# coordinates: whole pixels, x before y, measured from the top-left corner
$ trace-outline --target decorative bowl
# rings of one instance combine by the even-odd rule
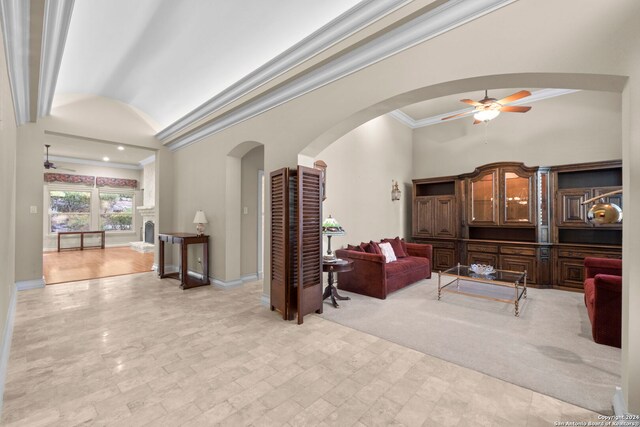
[[[495,270],[493,266],[484,264],[471,264],[470,269],[473,272],[477,274],[483,275],[487,275],[495,272]]]

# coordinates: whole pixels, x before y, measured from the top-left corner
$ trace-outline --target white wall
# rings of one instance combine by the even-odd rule
[[[0,202],[0,235],[2,239],[0,246],[0,395],[1,397],[4,390],[4,364],[8,362],[11,331],[11,303],[15,301],[15,269],[16,199],[15,194],[17,134],[4,49],[0,49]],[[0,44],[4,44],[2,40],[3,35],[0,31]],[[0,405],[2,401],[0,397]]]
[[[144,165],[142,175],[142,187],[141,187],[144,191],[143,200],[141,200],[139,205],[148,206],[155,206],[155,170],[156,168],[155,161],[153,161]]]
[[[486,124],[472,125],[474,120],[470,117],[416,129],[414,135],[413,178],[424,178],[472,172],[477,166],[498,161],[520,161],[529,166],[547,166],[605,160],[622,159],[621,97],[619,93],[589,91],[582,91],[533,103],[530,111],[524,114],[504,113]]]
[[[338,140],[320,153],[315,160],[322,160],[327,164],[326,179],[327,197],[323,204],[323,215],[325,219],[330,213],[348,233],[344,236],[332,237],[332,249],[362,242],[377,241],[382,238],[399,236],[404,237],[410,236],[409,218],[412,151],[412,130],[389,116],[382,116],[364,124]],[[402,192],[401,201],[391,201],[392,180],[398,181]]]
[[[142,193],[140,189],[142,181],[142,170],[117,168],[61,162],[55,162],[58,168],[70,169],[75,171],[55,170],[43,170],[47,172],[62,173],[73,175],[87,175],[91,176],[130,179],[138,180],[138,188],[134,192],[134,223],[132,231],[107,232],[105,238],[105,247],[125,246],[134,241],[139,241],[143,238],[140,230],[142,219],[135,207],[141,205]],[[49,232],[49,220],[48,215],[49,203],[48,190],[59,187],[77,189],[90,189],[92,193],[92,209],[99,210],[98,187],[58,183],[45,183],[43,194],[43,250],[48,251],[57,249],[57,234]],[[98,230],[99,226],[97,215],[93,215],[91,229]],[[68,245],[80,243],[69,242]]]

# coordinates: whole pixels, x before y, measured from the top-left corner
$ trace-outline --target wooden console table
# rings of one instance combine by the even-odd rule
[[[63,250],[72,249],[77,249],[84,250],[84,248],[98,248],[105,249],[105,231],[67,231],[65,232],[58,232],[57,243],[57,251],[59,252],[63,249]],[[75,235],[73,234],[80,235],[80,246],[68,247],[69,248],[61,248],[61,236],[64,235]],[[101,245],[85,246],[84,243],[84,234],[101,234]]]
[[[160,278],[174,278],[180,280],[182,289],[187,289],[210,284],[208,273],[208,267],[209,235],[203,235],[199,236],[195,234],[185,233],[164,233],[158,235],[159,243],[159,259],[158,274]],[[203,244],[203,254],[202,258],[203,276],[201,280],[188,275],[188,246],[192,244]],[[179,272],[165,273],[165,243],[175,243],[180,245],[180,259]]]

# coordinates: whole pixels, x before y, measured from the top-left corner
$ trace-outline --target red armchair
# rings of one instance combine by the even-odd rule
[[[592,258],[585,258],[584,263],[585,269],[584,294],[585,302],[592,327],[593,341],[602,344],[621,348],[621,324],[622,302],[622,261],[618,259]]]

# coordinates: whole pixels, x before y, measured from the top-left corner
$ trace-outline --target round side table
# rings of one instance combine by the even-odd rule
[[[335,273],[351,271],[353,268],[353,261],[348,259],[343,259],[335,262],[323,262],[323,272],[328,272],[328,285],[325,289],[323,295],[323,300],[330,297],[332,304],[335,308],[339,308],[339,305],[336,300],[350,300],[350,297],[339,296],[337,289],[334,285],[334,275]]]

